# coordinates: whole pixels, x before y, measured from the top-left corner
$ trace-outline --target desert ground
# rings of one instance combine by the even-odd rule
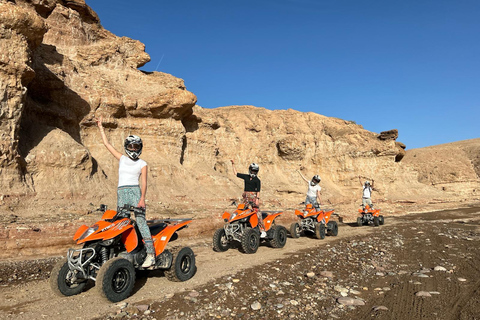
[[[129,298],[116,304],[102,300],[92,284],[81,295],[70,297],[57,297],[51,290],[47,279],[54,263],[60,258],[52,257],[29,260],[11,259],[0,264],[0,318],[5,319],[225,319],[474,319],[480,319],[480,249],[480,205],[463,208],[421,213],[412,213],[404,216],[386,217],[384,225],[379,227],[367,226],[359,227],[352,223],[340,223],[338,237],[328,236],[323,240],[308,237],[289,238],[284,249],[274,249],[263,244],[255,255],[244,254],[233,248],[223,253],[213,252],[210,237],[206,235],[190,239],[180,238],[173,244],[190,246],[196,254],[197,272],[191,280],[181,283],[169,282],[160,271],[138,274],[135,290]]]
[[[233,105],[216,108],[197,106],[197,96],[186,88],[185,80],[163,72],[146,72],[139,69],[151,60],[145,45],[137,40],[115,35],[103,27],[98,16],[83,0],[65,1],[58,0],[36,1],[0,1],[0,96],[0,224],[0,319],[198,319],[221,318],[260,319],[478,319],[480,312],[479,294],[480,138],[415,149],[400,142],[398,129],[388,128],[380,133],[370,132],[354,121],[282,108],[272,110],[250,105]],[[195,219],[172,245],[189,245],[196,254],[197,272],[191,280],[181,283],[169,282],[161,272],[139,273],[134,291],[125,301],[114,304],[102,300],[93,284],[76,297],[58,297],[51,291],[48,279],[53,266],[73,243],[72,236],[81,224],[91,225],[101,217],[95,210],[101,202],[114,208],[118,180],[118,162],[105,148],[94,119],[101,116],[110,144],[123,151],[125,137],[134,134],[141,136],[145,147],[141,156],[148,164],[148,219],[190,217]],[[288,228],[293,218],[292,212],[304,198],[307,187],[297,170],[309,177],[318,173],[322,178],[322,205],[333,207],[341,217],[339,235],[322,240],[306,237],[288,240],[284,249],[273,249],[264,244],[255,255],[242,254],[236,248],[220,254],[212,251],[212,234],[222,224],[221,213],[241,192],[243,184],[233,172],[232,158],[239,172],[247,172],[250,162],[259,163],[262,183],[261,210],[286,210],[277,222]],[[365,180],[375,181],[374,201],[383,211],[387,223],[379,227],[358,227],[353,224],[361,195],[361,186]]]

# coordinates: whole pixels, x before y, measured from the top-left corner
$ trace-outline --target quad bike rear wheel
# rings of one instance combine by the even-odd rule
[[[287,239],[287,231],[285,227],[281,226],[276,226],[274,230],[273,239],[269,240],[270,245],[274,248],[282,248],[285,246]]]
[[[213,238],[213,250],[217,252],[223,252],[228,250],[230,246],[229,242],[226,235],[224,228],[220,228],[215,231]]]
[[[54,293],[59,296],[70,296],[78,294],[82,292],[86,284],[86,281],[78,282],[73,280],[76,271],[71,271],[68,265],[67,258],[63,258],[55,264],[51,272],[49,280],[50,285]]]
[[[103,265],[101,266],[96,279],[96,286],[101,296],[112,302],[118,302],[127,298],[133,290],[136,275],[134,265],[128,260],[121,257],[117,257],[108,261]]]
[[[296,222],[295,222],[291,224],[290,229],[290,234],[292,237],[293,238],[299,238],[300,236],[301,230],[299,224]]]
[[[380,224],[379,217],[375,217],[374,216],[373,221],[374,226],[379,226]]]
[[[380,225],[384,225],[384,219],[383,215],[380,215],[379,218],[379,223]]]
[[[326,235],[326,229],[324,224],[322,223],[317,223],[316,227],[315,228],[315,235],[317,239],[324,239]]]
[[[363,221],[361,217],[357,217],[357,226],[363,226]]]
[[[251,254],[255,253],[258,249],[260,242],[260,237],[258,233],[255,229],[249,228],[247,228],[244,233],[241,240],[241,248],[244,253]]]
[[[327,234],[330,236],[337,236],[338,234],[338,225],[336,221],[329,221],[327,224]]]
[[[188,247],[184,247],[179,250],[177,249],[172,250],[173,260],[171,268],[164,272],[168,280],[177,282],[181,282],[186,281],[193,277],[196,271],[195,257],[194,253],[192,249]]]

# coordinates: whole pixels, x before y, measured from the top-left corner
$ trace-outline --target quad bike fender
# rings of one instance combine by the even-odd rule
[[[303,211],[297,210],[295,210],[295,215],[303,218]]]
[[[89,241],[98,240],[105,240],[113,238],[127,231],[128,230],[133,228],[133,226],[130,219],[124,218],[125,219],[118,220],[112,223],[104,221],[99,221],[95,224],[98,225],[98,229],[94,233],[87,237],[76,242],[79,244]]]
[[[117,211],[113,210],[106,210],[102,216],[101,220],[113,219],[117,213]]]
[[[225,211],[222,216],[222,220],[223,219],[229,220],[230,217],[230,213],[229,213]]]
[[[250,210],[246,210],[240,211],[241,210],[236,210],[237,215],[232,218],[229,222],[231,222],[239,220],[246,218],[247,218],[251,215],[256,215],[254,211]]]
[[[332,210],[324,212],[324,215],[325,223],[328,223],[332,214],[334,213],[334,210]]]
[[[136,231],[134,228],[130,228],[130,229],[123,233],[122,236],[122,242],[129,253],[135,249],[138,245],[138,236]]]
[[[267,216],[263,221],[265,228],[266,231],[270,230],[271,227],[277,217],[283,213],[284,212],[278,212]]]
[[[258,218],[256,214],[252,214],[249,220],[251,227],[254,228],[258,225]]]
[[[192,220],[188,220],[186,221],[172,225],[167,225],[163,230],[153,237],[154,246],[155,250],[157,256],[163,252],[164,251],[167,244],[168,243],[175,232],[184,227],[188,224],[192,222]]]
[[[74,235],[73,240],[76,241],[80,238],[89,227],[85,225],[83,225],[79,227]]]
[[[320,210],[322,211],[315,212],[317,213],[318,213],[317,219],[316,217],[317,222],[322,222],[324,219],[324,211]]]

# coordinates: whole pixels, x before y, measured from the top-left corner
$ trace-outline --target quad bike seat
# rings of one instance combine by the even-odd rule
[[[152,236],[154,236],[156,235],[164,229],[167,225],[166,223],[160,223],[153,225],[149,225],[149,228]]]

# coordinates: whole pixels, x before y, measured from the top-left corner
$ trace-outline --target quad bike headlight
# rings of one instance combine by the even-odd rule
[[[113,244],[118,238],[118,236],[107,240],[102,241],[100,244],[100,245],[105,246],[109,246]]]
[[[95,225],[89,228],[82,234],[78,240],[82,240],[86,238],[98,230],[99,227],[96,223]]]

